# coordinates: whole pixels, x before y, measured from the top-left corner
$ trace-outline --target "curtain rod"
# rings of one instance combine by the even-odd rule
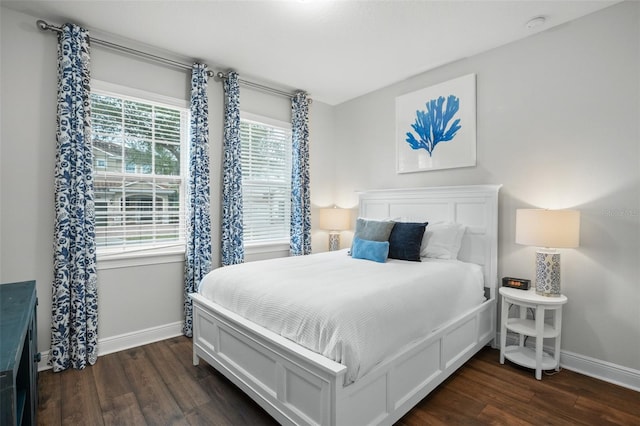
[[[130,54],[148,59],[168,65],[187,70],[191,70],[192,66],[191,65],[176,61],[124,46],[110,42],[92,37],[90,37],[91,41],[98,45],[117,50]],[[59,33],[62,32],[62,28],[49,24],[43,20],[37,20],[36,23],[40,30],[44,31],[48,30]],[[209,77],[213,77],[216,74],[212,71],[208,71]]]
[[[299,91],[292,93],[274,88],[257,83],[250,81],[238,78],[238,83],[242,85],[273,94],[289,98],[293,98],[297,93],[300,93],[304,91]],[[228,75],[222,72],[217,72],[216,77],[220,80],[227,79]],[[309,103],[312,103],[312,99],[309,99]]]
[[[117,50],[130,54],[148,59],[168,65],[186,70],[191,70],[192,66],[187,64],[138,50],[96,38],[90,37],[91,41],[98,45]],[[245,86],[250,87],[270,93],[291,98],[295,96],[294,94],[246,80],[242,79],[238,79],[239,83]],[[59,33],[62,32],[62,28],[48,23],[43,20],[37,20],[36,24],[41,31],[51,31]],[[226,79],[228,75],[221,72],[216,73],[209,69],[208,74],[209,77],[216,77],[220,80]],[[309,99],[310,103],[313,100]]]

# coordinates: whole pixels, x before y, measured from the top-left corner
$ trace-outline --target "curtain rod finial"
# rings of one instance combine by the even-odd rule
[[[37,28],[38,27],[41,31],[45,31],[62,32],[62,28],[48,23],[45,21],[40,19],[36,21]]]

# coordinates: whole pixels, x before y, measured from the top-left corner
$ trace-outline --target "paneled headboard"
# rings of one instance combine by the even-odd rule
[[[424,221],[428,222],[449,221],[463,224],[467,226],[458,258],[463,261],[479,264],[484,268],[485,285],[489,290],[490,296],[494,299],[498,281],[497,257],[498,221],[498,195],[501,185],[469,185],[467,186],[450,186],[404,189],[374,190],[359,192],[359,216],[372,219],[391,219],[405,221]]]

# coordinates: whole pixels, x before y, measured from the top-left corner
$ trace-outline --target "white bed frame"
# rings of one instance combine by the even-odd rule
[[[245,319],[196,294],[190,294],[193,301],[193,362],[196,366],[202,358],[239,387],[282,424],[352,426],[370,424],[390,425],[394,423],[484,346],[494,340],[496,327],[498,192],[501,185],[474,185],[468,186],[369,191],[360,193],[360,216],[370,218],[401,218],[407,221],[453,221],[467,225],[459,259],[483,265],[488,301],[451,321],[412,345],[401,349],[354,383],[344,387],[345,366],[322,356]]]

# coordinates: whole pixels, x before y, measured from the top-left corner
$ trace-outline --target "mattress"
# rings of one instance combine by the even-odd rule
[[[345,250],[324,253],[252,262],[215,269],[204,277],[199,288],[199,293],[213,302],[311,350],[346,366],[345,384],[350,384],[364,375],[387,357],[483,302],[484,297],[482,268],[478,265],[453,260],[423,259],[423,263],[389,259],[384,263],[351,258]]]

